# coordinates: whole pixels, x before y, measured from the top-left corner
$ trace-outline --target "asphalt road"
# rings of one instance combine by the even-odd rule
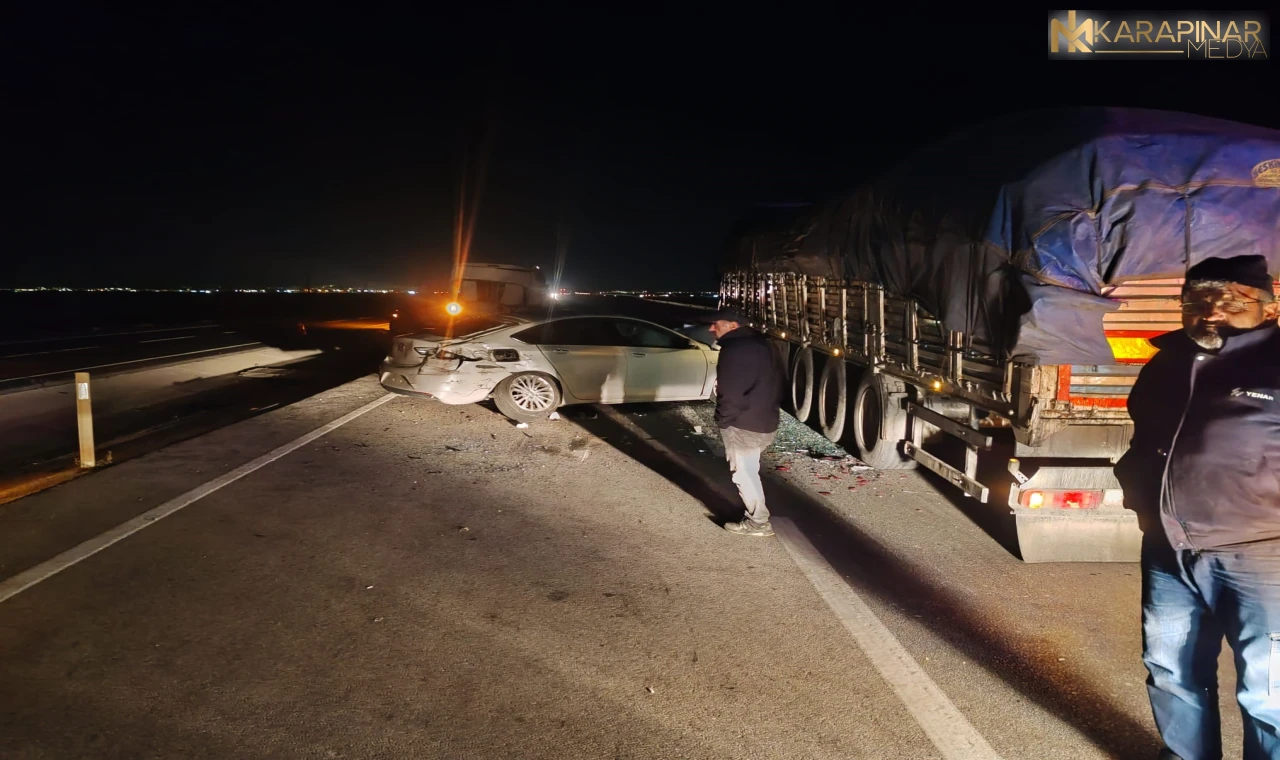
[[[0,745],[3,757],[666,758],[1146,758],[1156,749],[1139,658],[1137,569],[1130,565],[1024,565],[922,474],[865,471],[819,456],[795,429],[766,458],[767,489],[781,531],[771,540],[733,537],[717,526],[735,502],[705,404],[565,409],[562,418],[520,429],[483,406],[453,407],[384,393],[371,379],[362,379],[0,508]],[[1221,681],[1229,747],[1240,743],[1228,669]]]

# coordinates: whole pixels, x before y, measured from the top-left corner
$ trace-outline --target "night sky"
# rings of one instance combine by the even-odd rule
[[[1047,61],[1045,10],[1001,16],[989,11],[909,12],[895,19],[822,9],[757,12],[731,7],[631,16],[530,4],[526,10],[410,10],[363,4],[339,12],[314,5],[278,10],[211,2],[203,8],[175,3],[147,12],[65,4],[32,4],[5,29],[7,197],[0,220],[0,286],[252,287],[333,284],[358,287],[413,287],[448,272],[461,177],[480,191],[471,259],[552,267],[563,252],[565,285],[575,288],[704,288],[714,286],[716,261],[730,226],[755,203],[806,200],[853,185],[894,158],[958,127],[1006,112],[1057,105],[1127,105],[1191,111],[1279,127],[1277,63],[1236,61]]]

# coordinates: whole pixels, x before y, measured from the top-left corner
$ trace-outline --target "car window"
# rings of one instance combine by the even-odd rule
[[[617,345],[617,332],[608,330],[608,320],[589,318],[574,318],[557,320],[540,324],[512,335],[516,340],[535,345],[567,345],[608,346]]]
[[[689,340],[679,335],[656,326],[628,319],[618,319],[612,321],[612,331],[616,336],[616,345],[628,347],[682,349],[691,347]]]

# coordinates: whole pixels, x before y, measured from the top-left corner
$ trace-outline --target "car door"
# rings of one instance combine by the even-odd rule
[[[580,317],[554,320],[540,324],[514,335],[516,339],[536,345],[555,370],[565,391],[579,401],[590,402],[619,403],[625,400],[625,390],[627,378],[627,358],[623,350],[609,334],[609,319]]]
[[[704,398],[710,365],[705,351],[687,337],[653,324],[637,320],[616,318],[613,325],[618,334],[627,359],[626,394],[627,401],[671,401]]]

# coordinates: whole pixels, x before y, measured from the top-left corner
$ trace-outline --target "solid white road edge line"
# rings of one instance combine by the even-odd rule
[[[166,338],[143,340],[137,342],[140,344],[146,344],[162,342],[167,342],[179,340],[192,339],[198,336],[190,335],[192,336],[182,336]]]
[[[858,595],[825,560],[803,533],[786,517],[773,517],[771,521],[777,536],[792,558],[857,642],[882,677],[893,689],[946,760],[998,760],[999,756],[912,657]]]
[[[773,516],[771,520],[778,538],[794,561],[845,627],[882,677],[888,683],[935,746],[946,760],[1001,760],[1001,758],[917,663],[856,593],[823,558],[798,528],[787,518]],[[737,500],[738,494],[707,478],[625,416],[605,405],[595,405],[598,411],[665,454],[687,471],[731,500]]]
[[[172,514],[273,462],[397,397],[389,393],[335,420],[265,454],[219,477],[209,481],[51,559],[0,583],[0,603],[36,585]]]
[[[42,351],[20,354],[0,356],[0,359],[10,359],[27,357],[60,353],[88,350],[99,348],[98,346],[88,346],[84,347],[80,347]]]

